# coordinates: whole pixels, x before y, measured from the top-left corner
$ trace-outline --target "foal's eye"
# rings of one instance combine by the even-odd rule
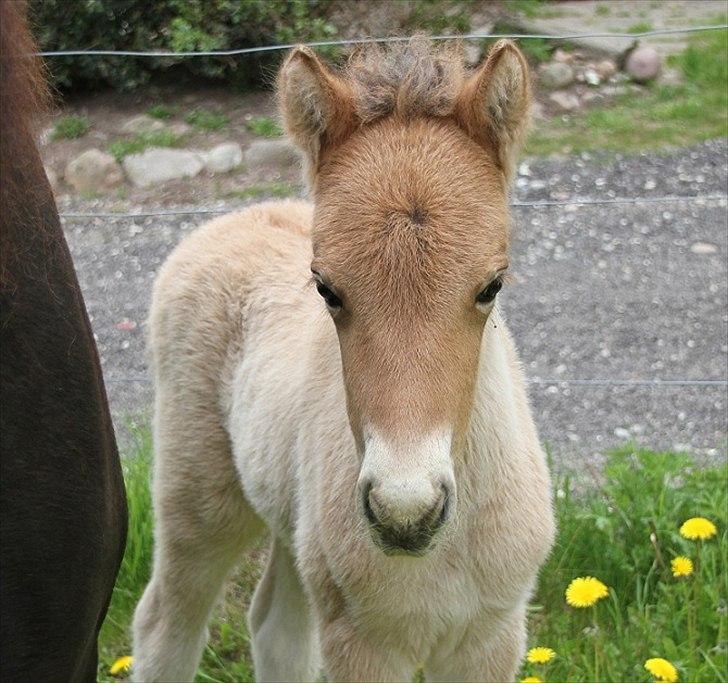
[[[492,303],[502,287],[502,278],[499,276],[492,281],[487,287],[480,292],[476,298],[477,303],[486,305]]]
[[[332,292],[330,288],[320,281],[316,281],[316,288],[318,292],[324,300],[327,306],[331,309],[336,310],[342,308],[342,302],[340,298]]]

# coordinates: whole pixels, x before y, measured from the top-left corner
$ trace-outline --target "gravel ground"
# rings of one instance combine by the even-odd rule
[[[558,380],[726,379],[728,372],[728,226],[725,200],[641,204],[515,208],[512,264],[517,283],[506,288],[500,297],[529,378],[539,381],[530,387],[536,420],[559,468],[575,470],[597,466],[604,450],[630,440],[655,449],[687,449],[708,461],[726,457],[728,393],[726,386],[573,385]],[[207,216],[180,216],[124,219],[66,219],[65,228],[99,346],[114,418],[123,444],[128,441],[128,422],[148,416],[151,400],[144,341],[150,290],[157,270],[171,249]],[[586,198],[726,194],[728,143],[722,139],[687,149],[625,157],[588,156],[531,160],[522,166],[516,189],[516,201]],[[102,201],[62,201],[60,212],[103,212]]]

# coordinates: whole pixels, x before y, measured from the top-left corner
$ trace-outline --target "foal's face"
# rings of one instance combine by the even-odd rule
[[[456,513],[456,487],[453,462],[463,442],[471,408],[482,337],[507,265],[507,213],[503,177],[486,153],[455,124],[424,119],[403,123],[390,118],[358,132],[337,149],[322,167],[317,184],[312,269],[319,293],[335,324],[339,338],[350,421],[362,458],[357,497],[361,510],[373,528],[374,538],[387,552],[425,552],[435,531]]]
[[[528,120],[529,82],[526,61],[512,42],[496,42],[479,68],[468,73],[459,59],[417,40],[388,55],[375,51],[370,59],[354,59],[344,73],[331,70],[307,48],[298,48],[289,55],[279,74],[278,91],[285,128],[303,151],[315,194],[312,271],[319,291],[338,331],[349,418],[362,459],[356,500],[378,543],[386,552],[425,553],[435,532],[456,513],[455,466],[468,426],[482,340],[507,263],[506,184]]]

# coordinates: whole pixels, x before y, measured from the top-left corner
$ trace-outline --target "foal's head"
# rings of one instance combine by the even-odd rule
[[[389,50],[369,49],[354,57],[343,72],[334,72],[305,47],[295,49],[282,67],[278,84],[282,113],[287,131],[304,152],[315,201],[312,274],[338,333],[351,427],[362,457],[357,497],[377,541],[386,552],[424,553],[436,531],[456,512],[456,487],[453,462],[463,444],[471,410],[483,333],[508,264],[507,186],[528,119],[529,83],[525,59],[511,42],[496,43],[481,66],[468,73],[458,52],[448,48],[436,49],[422,38]]]

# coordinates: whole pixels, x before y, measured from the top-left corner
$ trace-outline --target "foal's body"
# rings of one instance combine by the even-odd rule
[[[270,560],[253,599],[249,619],[256,676],[259,680],[316,680],[322,667],[329,681],[409,681],[421,664],[427,680],[513,680],[525,646],[525,607],[553,535],[548,473],[529,410],[522,374],[510,336],[495,308],[488,309],[487,323],[477,333],[472,385],[463,380],[467,416],[427,421],[407,437],[395,475],[412,467],[404,453],[435,461],[441,452],[451,453],[458,510],[419,557],[393,555],[374,542],[358,501],[363,455],[379,437],[358,433],[358,401],[334,325],[312,290],[310,268],[316,249],[315,226],[324,219],[306,202],[274,202],[213,221],[183,241],[158,276],[150,322],[157,394],[155,496],[157,530],[154,575],[135,616],[135,676],[139,681],[192,679],[205,638],[205,624],[225,579],[243,551],[268,527],[273,538]],[[425,122],[413,133],[385,123],[370,135],[386,136],[393,149],[410,144],[408,136],[422,142],[425,159],[445,155],[461,134],[451,123]],[[384,201],[396,204],[401,182],[407,182],[406,164],[381,159],[378,169],[392,194]],[[401,387],[371,387],[375,401],[394,395],[415,414],[421,405]],[[417,348],[381,350],[412,355],[413,366],[429,344],[423,335]],[[354,215],[368,202],[347,204],[344,213]],[[398,489],[405,498],[415,487],[403,479]]]

